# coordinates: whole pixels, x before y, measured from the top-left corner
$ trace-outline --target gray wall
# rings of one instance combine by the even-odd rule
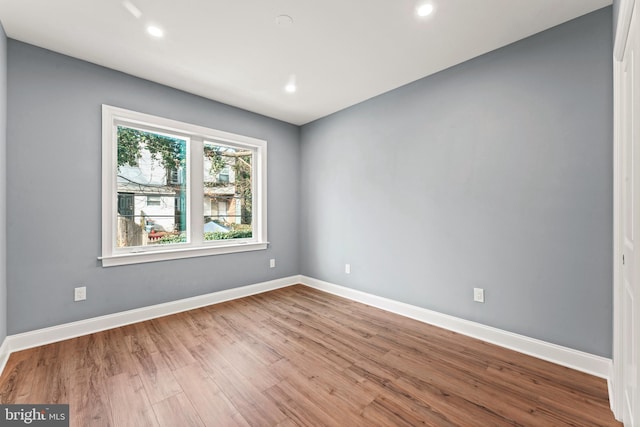
[[[613,29],[612,31],[615,37],[615,33],[617,30],[617,22],[619,17],[620,7],[620,0],[613,0],[612,8],[613,10]]]
[[[35,329],[287,276],[299,273],[298,223],[299,189],[299,127],[264,117],[9,39],[8,48],[8,166],[7,216],[8,224],[8,332],[12,334]],[[103,103],[268,140],[268,231],[271,244],[269,250],[118,267],[102,268],[97,260],[101,246],[101,108]],[[88,301],[73,303],[73,288],[80,284],[87,285]],[[277,267],[270,270],[268,258],[277,258]]]
[[[612,91],[611,49],[612,15],[610,7],[598,11],[408,85],[304,126],[301,133],[302,222],[301,226],[302,272],[306,275],[605,357],[611,356],[612,324]],[[472,302],[472,287],[486,288],[486,304]],[[352,274],[344,274],[344,263],[351,263]]]
[[[1,23],[0,24],[0,345],[3,341],[7,334],[7,305],[6,242],[6,180],[7,176],[6,169],[6,151],[7,141],[6,137],[7,103],[7,39]]]

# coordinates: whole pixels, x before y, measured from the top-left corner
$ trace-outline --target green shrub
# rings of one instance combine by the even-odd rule
[[[252,229],[246,230],[233,230],[226,232],[204,232],[204,240],[224,240],[231,239],[252,238]],[[153,241],[154,244],[169,244],[182,243],[186,242],[186,236],[183,232],[179,234],[170,234]]]
[[[252,238],[252,230],[232,230],[228,232],[204,232],[204,240],[224,240],[229,239]]]
[[[186,242],[186,235],[182,233],[178,234],[171,234],[162,236],[161,238],[154,241],[153,243],[162,244],[167,244],[182,243]]]

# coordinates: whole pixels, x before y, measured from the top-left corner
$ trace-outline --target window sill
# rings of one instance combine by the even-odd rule
[[[148,251],[144,252],[125,253],[99,257],[97,258],[102,261],[102,267],[108,267],[144,263],[173,260],[214,255],[263,250],[267,249],[269,243],[251,243],[237,244],[211,247],[181,248],[177,249]]]

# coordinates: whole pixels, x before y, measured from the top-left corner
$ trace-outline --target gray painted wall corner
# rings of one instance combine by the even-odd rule
[[[615,34],[617,30],[617,23],[619,17],[620,5],[620,1],[622,0],[613,0],[612,9],[613,10],[612,15],[612,20],[613,26],[612,33],[615,37]]]
[[[611,356],[612,324],[611,248],[612,234],[612,131],[611,8],[605,8],[303,126],[302,133],[302,212],[302,274],[605,357]],[[471,300],[474,286],[486,289],[486,302],[482,305]],[[344,263],[351,263],[351,275],[344,274]]]
[[[7,228],[6,219],[6,186],[7,176],[6,167],[7,163],[6,158],[7,134],[6,130],[7,126],[7,39],[1,21],[0,24],[0,345],[3,341],[7,334],[7,280],[6,239],[6,232]]]
[[[8,165],[7,217],[11,227],[7,230],[8,252],[8,333],[13,334],[284,277],[299,274],[298,224],[299,166],[299,131],[298,127],[13,40],[8,40],[8,156],[12,160]],[[101,107],[102,103],[267,140],[268,148],[268,236],[270,243],[268,250],[117,267],[102,268],[97,258],[101,249]],[[87,301],[73,303],[73,288],[80,285],[87,286]],[[269,258],[277,258],[277,268],[269,269]]]

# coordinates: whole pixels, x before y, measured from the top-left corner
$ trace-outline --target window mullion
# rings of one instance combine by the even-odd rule
[[[204,189],[203,183],[204,179],[203,141],[202,138],[193,137],[191,140],[190,151],[190,185],[189,189],[190,211],[190,241],[192,245],[202,245],[203,241],[204,219],[203,199]]]

